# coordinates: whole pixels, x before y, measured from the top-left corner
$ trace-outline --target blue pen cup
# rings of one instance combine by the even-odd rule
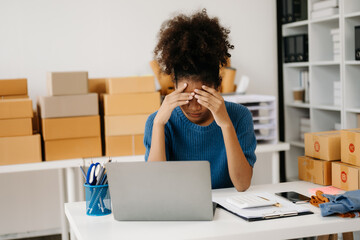
[[[92,185],[84,184],[85,188],[86,206],[86,214],[92,216],[100,216],[107,215],[111,213],[111,201],[108,186],[108,184],[104,185]]]

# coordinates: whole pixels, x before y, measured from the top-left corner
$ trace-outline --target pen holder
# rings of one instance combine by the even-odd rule
[[[111,201],[108,186],[108,184],[104,185],[92,185],[84,184],[85,188],[86,206],[86,214],[92,216],[101,216],[106,215],[111,213]]]

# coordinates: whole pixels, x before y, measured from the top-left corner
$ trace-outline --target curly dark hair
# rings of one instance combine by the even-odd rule
[[[154,56],[159,64],[162,71],[173,76],[173,80],[177,86],[177,80],[186,77],[192,77],[192,79],[197,80],[214,87],[217,89],[221,84],[221,78],[219,74],[220,67],[226,65],[227,61],[231,56],[228,51],[235,47],[229,43],[229,36],[230,30],[223,27],[219,24],[218,18],[209,18],[205,8],[202,10],[190,16],[181,14],[169,20],[165,21],[162,25],[158,36],[159,40],[154,50]]]

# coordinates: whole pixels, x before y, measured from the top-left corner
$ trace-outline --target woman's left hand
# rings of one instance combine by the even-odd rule
[[[196,89],[194,90],[195,94],[195,98],[197,99],[198,103],[207,108],[210,110],[217,124],[221,127],[230,126],[228,125],[232,124],[225,105],[223,97],[221,96],[219,92],[212,88],[203,85],[201,91],[200,89]]]

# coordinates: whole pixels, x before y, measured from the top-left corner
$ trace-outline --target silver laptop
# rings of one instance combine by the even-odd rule
[[[211,187],[210,166],[208,161],[168,161],[166,162],[113,162],[106,164],[113,213],[115,220],[152,221],[182,221],[213,220],[213,209]]]

